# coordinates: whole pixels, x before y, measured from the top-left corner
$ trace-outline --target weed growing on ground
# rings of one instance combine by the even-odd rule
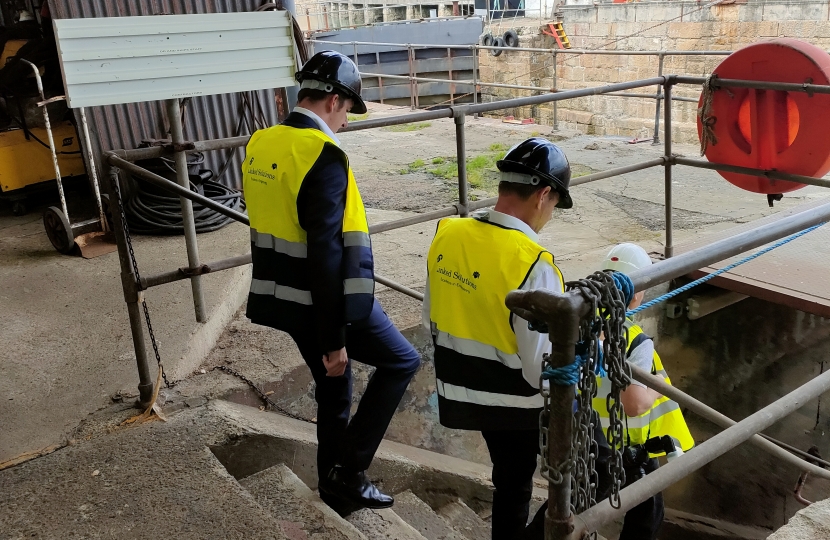
[[[415,123],[390,126],[382,128],[384,131],[399,132],[409,132],[421,130],[427,128],[431,126],[431,122],[422,122],[420,123]]]
[[[353,122],[365,120],[369,117],[369,112],[362,114],[359,115],[355,114],[347,114],[347,121],[349,122]]]
[[[498,175],[495,162],[503,158],[508,148],[504,143],[494,143],[489,146],[487,151],[467,160],[467,177],[469,185],[473,188],[479,188],[494,192],[498,182]],[[424,160],[417,160],[409,165],[406,169],[401,170],[401,175],[423,169],[430,174],[447,181],[457,180],[458,174],[457,158],[453,157],[439,157],[431,159],[431,166],[425,166]]]
[[[401,174],[406,174],[414,172],[424,167],[426,163],[421,159],[417,159],[398,172]]]

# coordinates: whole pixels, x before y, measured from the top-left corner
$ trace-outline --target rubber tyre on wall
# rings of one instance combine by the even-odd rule
[[[481,45],[486,46],[491,46],[494,40],[493,35],[489,33],[482,35],[481,41]]]
[[[496,47],[505,47],[504,41],[501,37],[495,37],[491,46]],[[502,54],[503,50],[499,49],[497,50],[493,49],[495,50],[490,50],[491,55],[496,57]]]
[[[507,30],[503,36],[503,40],[506,46],[511,47],[519,47],[519,37],[516,31],[512,30]]]

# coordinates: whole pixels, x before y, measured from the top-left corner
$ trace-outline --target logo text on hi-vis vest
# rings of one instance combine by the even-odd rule
[[[247,173],[255,177],[261,177],[259,178],[250,178],[253,180],[262,183],[268,183],[261,179],[275,180],[275,174],[266,171],[262,169],[253,167],[254,157],[251,157],[248,163],[249,165]],[[271,163],[271,170],[276,171],[278,167],[276,163]]]
[[[473,279],[467,277],[457,271],[453,271],[444,267],[437,267],[435,271],[442,276],[441,280],[448,284],[456,286],[469,293],[470,292],[466,287],[477,290],[477,284],[472,280],[480,277],[480,273],[476,271],[472,275]],[[439,260],[444,257],[439,255]]]

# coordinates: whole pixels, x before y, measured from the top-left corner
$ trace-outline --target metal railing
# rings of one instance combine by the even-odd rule
[[[667,105],[664,111],[664,155],[658,158],[573,179],[574,186],[656,166],[664,166],[665,192],[665,260],[629,275],[638,292],[830,219],[830,202],[673,257],[672,222],[672,172],[675,165],[730,171],[830,187],[827,180],[677,157],[672,155],[672,88],[678,84],[702,85],[705,78],[668,75],[654,78],[473,105],[458,105],[445,109],[413,113],[352,123],[346,132],[446,118],[454,120],[458,168],[458,202],[453,206],[370,226],[371,235],[453,215],[467,216],[471,210],[494,205],[496,198],[470,202],[467,191],[465,126],[467,116],[509,108],[561,101],[592,95],[603,95],[659,85]],[[830,479],[830,472],[768,445],[756,434],[830,388],[830,372],[825,373],[698,446],[698,447],[622,490],[622,506],[614,509],[607,500],[574,517],[570,511],[570,473],[562,465],[570,458],[569,444],[550,444],[548,462],[565,473],[561,484],[550,484],[546,532],[546,540],[580,539],[743,442],[751,440],[761,448],[820,477]],[[250,254],[138,278],[134,258],[120,214],[113,211],[124,295],[127,304],[139,375],[140,402],[146,406],[153,396],[153,379],[150,374],[140,309],[144,289],[251,263]],[[204,141],[182,141],[170,146],[106,152],[105,156],[111,182],[108,187],[112,201],[122,171],[246,224],[248,217],[136,165],[132,161],[173,154],[181,158],[188,152],[236,148],[246,145],[248,136]],[[549,322],[552,349],[550,361],[554,367],[570,364],[575,356],[575,331],[581,319],[589,314],[591,307],[578,292],[560,294],[539,290],[509,293],[506,302],[510,308]],[[550,414],[549,441],[571,441],[573,386],[551,385],[551,402],[559,407]],[[734,422],[702,404],[675,387],[671,389],[646,373],[635,372],[636,378],[725,427]],[[729,80],[717,80],[718,86],[830,94],[830,86]],[[423,298],[419,292],[376,274],[378,282],[417,299]]]
[[[408,52],[408,75],[385,74],[361,71],[361,76],[365,78],[377,78],[379,88],[384,89],[384,79],[409,81],[410,91],[410,109],[414,111],[420,108],[419,83],[450,83],[450,97],[447,101],[451,106],[457,102],[456,86],[467,86],[473,88],[472,92],[459,92],[463,97],[472,94],[473,105],[478,103],[481,88],[501,88],[515,90],[549,93],[559,92],[559,59],[569,55],[580,56],[598,55],[603,56],[646,56],[658,58],[657,76],[662,77],[666,58],[686,56],[729,56],[733,51],[704,50],[700,51],[666,50],[662,51],[643,51],[541,48],[523,47],[499,47],[479,45],[409,44],[380,42],[336,41],[310,39],[308,43],[313,44],[347,46],[352,48],[351,56],[360,69],[359,57],[360,53],[359,47],[394,47]],[[551,74],[549,87],[533,86],[483,81],[480,75],[480,63],[479,56],[481,51],[504,51],[512,53],[529,53],[546,54],[551,56]],[[416,68],[416,53],[417,49],[447,49],[447,58],[452,58],[452,50],[470,50],[474,60],[471,79],[444,79],[419,77]],[[655,100],[655,109],[652,140],[654,144],[659,144],[661,108],[664,98],[661,85],[657,85],[655,93],[614,92],[606,94],[618,97]],[[553,129],[559,129],[559,114],[557,102],[552,105]],[[698,103],[698,98],[694,97],[674,96],[673,102]]]
[[[513,23],[527,19],[539,20],[539,24],[550,15],[550,10],[546,4],[536,8],[524,8],[518,9],[510,8],[490,9],[488,4],[485,16],[476,15],[473,1],[451,1],[427,3],[422,2],[382,4],[378,2],[358,4],[343,2],[318,2],[312,7],[306,7],[297,19],[303,23],[304,29],[308,33],[361,27],[379,24],[388,24],[456,19],[474,17],[480,17],[487,22],[488,26],[508,26]],[[404,17],[385,19],[384,11],[389,10],[404,10]],[[525,12],[522,16],[515,15],[519,11]],[[430,15],[434,6],[435,16]],[[350,7],[361,4],[361,7]],[[447,13],[449,7],[451,12]]]

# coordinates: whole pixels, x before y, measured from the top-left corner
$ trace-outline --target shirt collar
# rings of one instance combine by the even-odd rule
[[[485,221],[507,228],[517,230],[523,233],[533,241],[538,243],[539,239],[538,234],[532,230],[530,226],[516,217],[490,209],[485,209],[473,214],[473,217]]]
[[[336,135],[322,119],[321,117],[312,111],[299,106],[295,106],[292,112],[300,113],[312,119],[318,126],[320,130],[328,136],[339,146],[340,142]]]

